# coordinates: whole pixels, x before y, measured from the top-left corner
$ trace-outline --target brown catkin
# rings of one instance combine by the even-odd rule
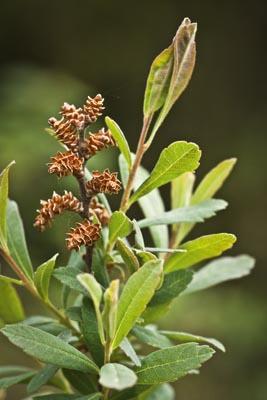
[[[97,121],[98,117],[100,117],[105,107],[103,106],[104,100],[100,93],[93,98],[92,99],[89,95],[83,107],[83,108],[86,118],[87,124],[93,123]]]
[[[106,130],[106,132],[104,128],[99,131],[95,133],[90,133],[90,135],[84,141],[81,145],[81,151],[84,157],[87,159],[95,155],[97,152],[109,147],[116,146],[116,144],[109,130]]]
[[[110,215],[106,208],[102,204],[98,202],[96,197],[95,197],[91,200],[90,204],[89,211],[92,216],[94,213],[101,224],[102,225],[107,225],[109,221],[110,217]]]
[[[40,210],[37,210],[38,215],[36,217],[35,221],[34,226],[41,231],[44,231],[46,227],[50,226],[54,217],[60,214],[66,210],[75,212],[80,213],[83,211],[83,206],[81,202],[70,192],[65,191],[64,195],[60,195],[55,192],[53,193],[52,198],[46,201],[42,200],[40,201],[41,206]]]
[[[78,141],[77,128],[69,121],[64,119],[64,117],[59,120],[53,117],[48,120],[48,122],[53,129],[58,140],[64,144],[70,149],[74,151],[76,151],[78,146]]]
[[[48,164],[48,172],[51,174],[55,174],[59,176],[60,178],[65,176],[72,175],[72,174],[80,178],[83,174],[83,158],[77,157],[79,156],[75,154],[71,151],[69,151],[62,153],[63,152],[58,152],[55,157],[51,157],[51,163]]]
[[[121,189],[121,183],[118,179],[117,177],[118,173],[111,173],[107,168],[104,172],[100,173],[99,171],[95,171],[93,172],[93,176],[91,180],[87,182],[86,187],[90,195],[91,194],[92,195],[100,193],[113,194],[118,194],[118,193]]]
[[[82,245],[88,246],[92,246],[100,237],[100,226],[99,224],[95,224],[89,221],[90,220],[85,220],[81,223],[77,223],[76,227],[71,229],[69,233],[67,235],[66,241],[68,250],[74,250],[78,251]]]

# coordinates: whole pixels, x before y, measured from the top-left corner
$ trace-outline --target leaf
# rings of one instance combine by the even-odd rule
[[[98,330],[98,326],[95,312],[93,304],[89,298],[84,298],[83,302],[82,311],[82,319],[81,328],[84,339],[87,346],[92,356],[95,361],[99,366],[103,365],[104,357],[104,351],[101,342]]]
[[[35,371],[27,371],[29,372],[25,372],[16,376],[1,378],[0,381],[0,389],[7,389],[17,384],[24,383],[29,379],[35,374]]]
[[[159,159],[151,173],[149,178],[144,182],[130,198],[130,206],[137,200],[154,189],[168,183],[182,174],[186,172],[193,171],[198,167],[201,154],[201,152],[196,144],[183,141],[178,141],[173,143],[163,150],[159,158]]]
[[[154,386],[144,393],[139,396],[138,395],[138,400],[175,400],[175,392],[171,385],[167,384],[162,384],[155,387],[156,386]]]
[[[7,250],[7,208],[8,200],[9,184],[8,180],[9,170],[11,166],[15,164],[15,161],[13,161],[1,172],[0,177],[0,245],[6,252]]]
[[[154,113],[163,106],[167,96],[170,82],[173,65],[173,45],[172,45],[162,51],[154,60],[151,66],[147,81],[144,99],[144,107],[143,105],[144,116],[147,117]]]
[[[52,379],[58,370],[58,367],[54,365],[46,365],[46,366],[33,376],[28,385],[27,386],[27,391],[30,395],[31,394],[39,390],[41,386],[45,385],[50,379]]]
[[[126,338],[124,338],[120,344],[120,347],[123,352],[127,355],[136,366],[141,366],[141,363],[139,358],[135,351],[135,350],[130,341]]]
[[[34,283],[40,295],[44,300],[48,300],[48,296],[49,290],[50,281],[58,254],[56,254],[46,262],[39,266],[34,274]]]
[[[194,174],[190,172],[186,172],[175,179],[171,182],[171,208],[174,209],[188,206],[190,203],[193,187],[195,179],[195,175]]]
[[[171,253],[186,252],[186,250],[180,249],[161,248],[145,247],[144,251],[145,249],[147,252],[156,253]]]
[[[2,365],[4,366],[0,366],[0,376],[4,376],[9,375],[18,374],[31,371],[29,368],[23,366],[11,365]]]
[[[100,393],[95,393],[88,395],[84,396],[68,394],[52,394],[37,396],[34,397],[34,400],[98,400],[102,398],[102,394]]]
[[[177,253],[170,256],[167,260],[164,267],[167,273],[176,270],[190,267],[204,260],[221,255],[223,252],[232,247],[236,240],[236,238],[234,235],[226,233],[221,233],[217,234],[213,234],[204,236],[188,242],[179,247],[188,251],[185,253]]]
[[[86,293],[84,289],[77,279],[77,277],[80,273],[81,271],[76,268],[70,267],[59,267],[61,268],[57,268],[53,273],[53,276],[63,284],[71,288],[72,289],[77,291],[83,294]]]
[[[114,349],[119,346],[121,342],[128,334],[144,310],[151,299],[160,281],[162,272],[162,261],[158,260],[156,261],[150,261],[145,264],[136,272],[130,277],[125,285],[119,300],[118,306],[117,323],[116,333],[111,347]]]
[[[150,307],[150,305],[148,306],[142,315],[142,318],[146,324],[153,323],[163,317],[170,311],[171,303],[172,302],[168,302],[166,303],[165,303]]]
[[[148,306],[158,306],[156,305],[167,303],[179,296],[179,294],[183,292],[190,283],[192,281],[193,275],[192,271],[188,270],[177,270],[179,271],[174,271],[164,276],[164,280],[161,288],[157,291]]]
[[[200,346],[195,343],[188,343],[156,351],[151,353],[142,360],[142,366],[135,369],[138,379],[138,384],[153,385],[168,382],[173,382],[189,373],[193,369],[199,368],[203,363],[212,357],[214,350],[207,346]]]
[[[134,218],[133,223],[135,234],[135,245],[140,249],[144,250],[145,246],[145,244],[143,236],[140,228],[136,220]]]
[[[78,274],[77,278],[81,285],[86,289],[90,296],[93,302],[97,319],[99,333],[102,344],[104,344],[105,340],[103,328],[103,324],[102,317],[100,311],[100,305],[103,293],[102,294],[102,289],[100,285],[94,277],[94,276],[88,273]]]
[[[112,389],[121,390],[134,386],[137,380],[137,378],[134,372],[125,366],[120,364],[114,363],[107,363],[101,368],[100,372],[100,376],[99,383],[104,387]]]
[[[95,277],[100,284],[104,287],[108,287],[109,283],[109,278],[106,267],[104,257],[103,251],[99,250],[101,249],[94,248],[93,250],[92,265],[92,270]]]
[[[164,213],[165,209],[164,203],[161,197],[160,193],[158,189],[155,189],[146,195],[138,199],[138,203],[145,217],[149,218],[154,217],[160,214]],[[168,235],[168,228],[165,226],[157,226],[149,228],[154,244],[158,247],[167,247],[169,242]],[[140,166],[137,172],[136,177],[134,181],[134,189],[137,190],[139,186],[141,186],[145,180],[149,178],[150,174],[146,169]],[[153,207],[150,205],[153,204]]]
[[[1,329],[1,332],[15,345],[22,349],[25,353],[38,359],[43,362],[55,365],[64,368],[76,369],[85,372],[98,373],[98,368],[90,359],[73,347],[57,337],[33,327],[22,324],[15,324],[13,325],[8,325]]]
[[[117,313],[118,301],[120,281],[118,279],[111,281],[110,285],[106,290],[104,294],[104,307],[102,315],[104,325],[106,333],[106,337],[108,337],[111,341],[113,338],[115,333],[117,320]]]
[[[236,162],[236,158],[232,158],[223,161],[220,163],[209,172],[200,183],[192,197],[191,201],[191,205],[194,205],[206,200],[211,199],[217,192],[220,189],[224,182],[231,172]],[[190,232],[194,225],[192,224],[184,224],[180,227],[177,239],[177,243],[181,242],[186,235]]]
[[[120,254],[127,267],[128,267],[131,273],[135,272],[139,267],[139,262],[137,258],[129,246],[127,246],[125,242],[119,238],[118,239],[116,245],[116,247]]]
[[[24,284],[21,280],[19,280],[9,277],[2,275],[0,275],[0,281],[8,283],[15,284],[21,286],[25,285]]]
[[[149,139],[148,143],[150,145],[157,131],[169,112],[173,105],[181,95],[187,86],[191,78],[195,64],[196,52],[195,37],[197,28],[197,24],[191,22],[189,18],[185,18],[179,28],[173,40],[173,58],[174,58],[171,78],[169,86],[168,94],[165,100],[163,107],[155,124]]]
[[[131,155],[128,143],[122,131],[116,122],[109,117],[105,117],[105,121],[109,129],[119,148],[121,153],[124,157],[128,165],[129,170],[131,168],[132,162]]]
[[[9,201],[7,209],[7,231],[8,245],[9,251],[12,257],[17,263],[25,275],[31,280],[33,280],[33,269],[31,261],[29,255],[27,247],[23,225],[17,204],[13,201]]]
[[[112,215],[109,222],[109,238],[110,246],[112,246],[116,241],[119,237],[122,238],[127,236],[131,233],[133,229],[133,225],[129,218],[122,212],[120,211],[115,211]]]
[[[255,260],[251,257],[247,255],[241,255],[234,257],[223,257],[213,261],[208,264],[195,273],[192,281],[184,292],[183,294],[187,294],[206,289],[210,287],[214,286],[226,281],[234,279],[238,279],[249,274],[253,268],[255,264]]]
[[[78,371],[67,369],[63,369],[63,373],[66,378],[72,386],[72,387],[78,391],[82,394],[88,394],[93,393],[97,390],[97,386],[95,382],[93,382],[92,377],[88,374]]]
[[[9,282],[0,281],[0,317],[5,323],[10,324],[21,321],[25,318],[23,307],[21,303],[20,299],[14,287]]]
[[[146,327],[142,327],[137,325],[133,328],[132,332],[140,341],[153,347],[159,348],[161,349],[165,348],[170,347],[172,346],[172,342],[165,336],[163,335],[155,329],[148,326]]]
[[[217,349],[222,350],[220,351],[225,352],[225,348],[223,344],[217,340],[212,338],[202,337],[204,336],[194,335],[189,333],[181,332],[165,331],[161,331],[162,334],[166,336],[170,339],[175,341],[186,342],[196,342],[201,343],[203,342],[208,344],[211,345]]]
[[[216,215],[216,212],[224,209],[227,207],[228,203],[223,200],[215,199],[210,199],[196,205],[178,208],[158,215],[153,218],[148,218],[138,221],[138,224],[141,229],[150,226],[154,225],[169,224],[174,224],[184,222],[204,222],[204,220],[213,216]]]

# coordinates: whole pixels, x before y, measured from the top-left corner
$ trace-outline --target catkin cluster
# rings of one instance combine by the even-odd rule
[[[104,108],[104,98],[99,94],[93,98],[88,97],[84,105],[78,108],[72,104],[64,103],[59,112],[61,118],[57,119],[53,117],[49,118],[48,122],[55,136],[66,148],[66,152],[59,152],[51,158],[48,164],[48,173],[55,174],[60,178],[70,175],[75,176],[79,182],[81,190],[81,198],[79,199],[70,192],[65,191],[64,195],[60,195],[54,192],[51,198],[45,201],[41,199],[41,205],[37,212],[34,226],[41,231],[43,231],[50,226],[56,215],[59,215],[66,211],[71,211],[79,214],[84,219],[67,233],[66,243],[69,250],[79,250],[82,245],[91,246],[100,238],[101,225],[106,225],[109,220],[109,214],[105,207],[97,200],[98,193],[111,194],[118,194],[121,188],[121,183],[117,177],[117,173],[112,173],[107,169],[103,172],[93,171],[91,180],[86,180],[84,172],[86,161],[100,151],[109,147],[116,145],[114,140],[109,130],[102,129],[94,133],[90,132],[86,133],[87,128],[96,121],[102,115]],[[94,216],[100,223],[93,223]]]

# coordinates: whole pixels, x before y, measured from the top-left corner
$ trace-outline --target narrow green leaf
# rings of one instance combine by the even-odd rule
[[[162,334],[166,336],[170,339],[175,341],[184,342],[191,342],[206,343],[210,345],[211,345],[217,349],[222,350],[220,351],[225,352],[225,348],[223,344],[219,341],[215,339],[192,334],[183,332],[163,331],[161,331]]]
[[[65,268],[67,267],[59,267],[61,268],[57,268],[53,273],[53,276],[63,284],[71,288],[72,289],[82,293],[84,295],[85,291],[83,287],[79,282],[76,277],[80,274],[81,271],[79,269],[71,267]]]
[[[255,260],[251,257],[247,255],[242,255],[234,257],[223,257],[216,260],[212,261],[194,274],[192,282],[191,282],[183,293],[183,294],[187,294],[206,289],[213,286],[218,285],[218,284],[229,280],[238,279],[249,274],[253,268],[255,264]]]
[[[98,330],[98,325],[94,307],[91,300],[88,298],[84,298],[83,302],[82,311],[82,319],[81,328],[84,339],[87,346],[92,356],[95,361],[99,366],[103,365],[104,357],[104,350],[100,338]]]
[[[49,290],[50,281],[58,254],[56,254],[50,259],[38,267],[35,273],[34,274],[34,283],[40,295],[44,300],[48,300],[48,296]]]
[[[142,318],[146,324],[150,324],[155,322],[166,315],[170,310],[171,305],[171,301],[165,303],[150,307],[150,305],[148,306],[142,315]]]
[[[7,208],[8,200],[9,184],[8,180],[9,170],[12,165],[14,165],[15,161],[13,161],[1,172],[0,177],[0,245],[6,252],[7,250]]]
[[[193,187],[195,180],[195,176],[194,174],[190,172],[186,172],[175,179],[171,182],[171,201],[172,209],[188,206],[190,203]]]
[[[174,224],[184,222],[192,222],[196,223],[198,222],[202,222],[206,219],[216,215],[216,212],[222,210],[226,208],[228,204],[226,201],[217,199],[210,199],[196,205],[178,208],[158,215],[153,218],[148,218],[138,221],[138,224],[141,229],[150,226],[154,225],[169,224]]]
[[[18,374],[31,371],[32,370],[28,368],[23,366],[13,365],[2,365],[4,366],[0,366],[0,376],[7,376],[15,374]]]
[[[136,366],[141,366],[141,363],[139,358],[135,351],[135,350],[130,341],[125,337],[122,341],[120,345],[121,350],[127,355]]]
[[[31,280],[33,280],[33,269],[31,261],[29,255],[27,247],[23,225],[22,221],[17,204],[13,201],[9,201],[7,209],[7,240],[9,251],[11,255],[20,267],[24,274]]]
[[[0,281],[0,317],[5,323],[10,324],[15,323],[21,321],[25,318],[23,307],[21,303],[20,299],[15,289],[12,284],[8,282]]]
[[[165,348],[170,347],[172,346],[172,342],[165,336],[159,332],[155,329],[148,326],[146,327],[142,327],[137,325],[133,328],[132,332],[140,341],[153,347],[159,348],[161,349]]]
[[[171,253],[186,252],[186,250],[181,249],[177,248],[179,249],[162,248],[146,247],[145,247],[144,251],[145,250],[152,253]]]
[[[167,260],[164,267],[167,273],[176,270],[190,267],[204,260],[221,255],[225,251],[231,248],[237,239],[234,235],[226,233],[221,233],[217,234],[213,234],[204,236],[188,242],[179,247],[188,251],[185,253],[177,253],[170,256]]]
[[[135,272],[139,267],[139,262],[133,251],[131,249],[124,241],[119,238],[118,239],[116,245],[116,247],[120,254],[127,267],[128,267],[131,273]]]
[[[154,386],[148,390],[144,393],[138,396],[138,400],[175,400],[175,392],[171,385],[167,384],[160,384],[162,385]]]
[[[109,277],[105,263],[104,254],[100,249],[96,248],[93,249],[92,266],[92,270],[94,275],[97,280],[104,288],[108,287],[109,283]]]
[[[28,381],[35,373],[34,371],[28,371],[16,376],[1,378],[0,381],[0,389],[4,389],[5,390],[17,384],[24,383]]]
[[[134,325],[138,318],[142,314],[153,295],[160,281],[162,272],[162,261],[158,260],[159,261],[150,261],[148,262],[130,277],[125,286],[119,300],[118,309],[116,333],[112,345],[113,349],[119,346],[121,342],[127,335]]]
[[[22,349],[27,354],[37,358],[38,359],[43,362],[55,365],[64,368],[76,369],[85,372],[98,373],[98,368],[90,359],[73,347],[62,340],[50,334],[33,327],[22,324],[15,324],[13,325],[8,325],[1,329],[1,332],[15,345]]]
[[[46,366],[33,376],[28,385],[27,386],[27,391],[30,395],[31,394],[39,390],[41,386],[45,385],[50,379],[52,379],[58,370],[58,367],[54,365],[46,365]]]
[[[154,189],[168,183],[180,175],[186,172],[193,171],[198,167],[201,154],[201,152],[196,144],[183,141],[179,141],[173,143],[163,150],[156,165],[152,171],[149,178],[140,186],[130,199],[130,205],[132,204],[141,197],[150,192]]]
[[[127,162],[129,170],[131,168],[132,162],[131,155],[128,143],[122,131],[116,122],[109,117],[105,117],[105,121],[109,129],[119,148],[121,153],[124,157]]]
[[[137,378],[134,372],[125,366],[120,364],[114,363],[108,363],[103,366],[100,371],[100,376],[99,383],[103,386],[111,389],[122,390],[133,386],[136,384]]]
[[[143,236],[140,228],[136,220],[134,218],[133,223],[135,234],[135,244],[138,249],[142,249],[142,252],[145,247],[145,244]]]
[[[123,212],[119,211],[115,211],[112,215],[110,219],[109,226],[109,242],[111,247],[116,241],[119,237],[122,238],[127,236],[132,232],[133,226],[132,222],[130,220]]]
[[[153,385],[168,382],[173,382],[189,373],[193,369],[198,369],[201,365],[203,363],[212,357],[214,350],[207,346],[200,346],[195,343],[188,343],[156,351],[145,357],[142,361],[142,366],[135,369],[138,379],[138,384]]]
[[[84,394],[91,394],[97,391],[97,386],[90,375],[82,372],[68,369],[62,371],[64,375],[75,390],[76,389],[79,393]]]
[[[118,279],[111,281],[110,285],[106,290],[104,294],[104,307],[102,315],[104,325],[106,333],[106,337],[108,337],[111,341],[113,338],[115,333],[117,320],[117,315],[118,301],[120,281]]]
[[[16,279],[2,275],[0,275],[0,281],[8,283],[15,284],[21,286],[25,285],[24,284],[23,282],[17,279]]]
[[[144,116],[146,117],[150,116],[163,106],[167,96],[170,82],[173,65],[173,45],[172,45],[162,51],[154,60],[151,66],[147,81],[144,99],[144,108],[143,106]]]
[[[148,306],[155,306],[169,302],[175,298],[179,296],[179,294],[183,292],[190,283],[192,281],[193,275],[192,271],[188,270],[177,270],[179,271],[174,271],[164,276],[164,280],[161,288],[157,291]]]

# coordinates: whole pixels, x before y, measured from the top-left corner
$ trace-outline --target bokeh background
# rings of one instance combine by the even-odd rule
[[[266,199],[267,193],[266,170],[267,119],[266,82],[267,59],[266,44],[266,25],[267,11],[266,2],[257,0],[253,2],[242,0],[223,1],[171,0],[135,1],[79,0],[73,1],[11,0],[1,2],[0,25],[1,64],[0,75],[0,168],[15,158],[17,163],[11,174],[11,195],[20,205],[33,260],[36,266],[64,247],[63,230],[72,223],[69,219],[57,220],[54,229],[40,235],[34,231],[32,224],[39,199],[49,197],[53,189],[74,188],[71,181],[60,182],[46,173],[48,159],[58,148],[55,140],[44,132],[48,116],[55,115],[63,101],[80,104],[87,95],[103,94],[106,100],[107,114],[119,122],[133,149],[136,143],[141,124],[142,101],[146,77],[152,60],[170,41],[183,17],[188,16],[199,23],[197,64],[190,86],[175,106],[157,136],[150,153],[144,160],[146,168],[152,168],[161,149],[174,140],[184,139],[197,142],[203,150],[202,164],[197,174],[201,177],[218,162],[233,155],[239,158],[239,164],[219,195],[230,202],[230,208],[203,226],[199,226],[192,234],[227,231],[237,233],[239,240],[231,254],[249,253],[257,258],[257,267],[251,276],[179,301],[168,316],[161,321],[161,325],[219,338],[226,344],[227,354],[218,354],[202,371],[200,375],[185,378],[177,384],[177,400],[227,399],[232,400],[263,400],[267,398],[266,297]],[[1,338],[0,363],[22,363],[31,361]],[[116,168],[117,152],[106,152],[95,160],[95,166]],[[39,309],[26,294],[22,293],[24,303],[29,314],[35,314]],[[24,395],[22,387],[9,391],[8,400],[22,399]],[[164,188],[163,192],[168,202],[168,192]],[[66,255],[63,250],[62,264]]]

